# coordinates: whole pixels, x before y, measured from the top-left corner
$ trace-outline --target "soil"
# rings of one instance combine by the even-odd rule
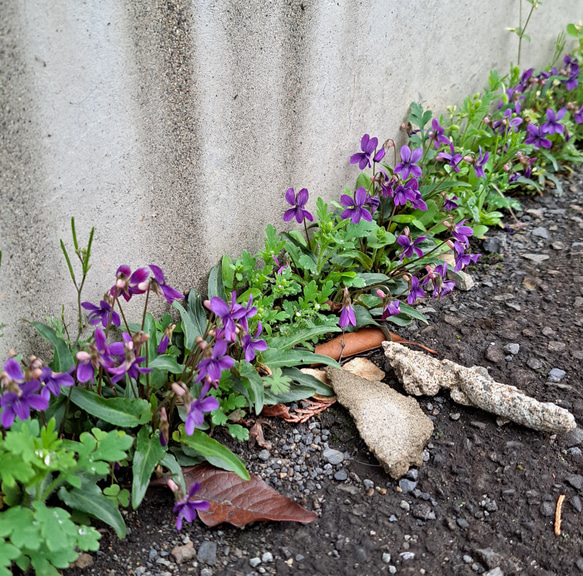
[[[423,466],[409,472],[407,482],[391,480],[362,442],[346,409],[336,404],[306,424],[294,426],[277,419],[269,419],[274,427],[262,426],[266,437],[274,446],[266,461],[258,457],[262,447],[232,442],[231,447],[248,461],[250,469],[272,479],[277,490],[319,513],[313,524],[257,523],[240,530],[227,524],[211,529],[197,521],[176,532],[172,511],[173,495],[164,489],[151,489],[139,510],[126,513],[129,536],[120,542],[108,528],[102,528],[101,550],[93,555],[93,566],[65,571],[69,576],[95,574],[181,574],[224,575],[271,574],[349,575],[400,574],[459,575],[482,573],[513,575],[566,575],[583,573],[583,534],[581,526],[583,503],[583,432],[578,429],[563,436],[537,432],[512,424],[498,425],[495,417],[482,411],[454,404],[445,393],[437,398],[420,398],[421,407],[434,421],[435,430],[425,453]],[[468,292],[457,291],[442,300],[423,303],[430,325],[418,324],[396,332],[435,349],[439,358],[448,358],[465,366],[485,365],[497,381],[513,385],[539,400],[554,402],[572,411],[579,423],[583,422],[583,172],[579,170],[564,178],[564,195],[547,194],[520,198],[525,210],[515,215],[522,224],[513,230],[514,218],[509,217],[506,230],[490,230],[491,241],[474,243],[474,249],[485,254],[471,273],[477,285]],[[310,446],[303,445],[302,463],[307,481],[298,488],[297,478],[277,473],[290,458],[290,438],[299,434],[303,440],[310,430],[318,436]],[[192,541],[200,556],[180,564],[174,563],[171,548]],[[327,470],[322,456],[326,437],[328,446],[346,454],[344,462]],[[402,391],[380,350],[368,356],[386,371],[385,383]],[[554,534],[555,510],[559,495],[565,495],[560,536]],[[537,264],[527,254],[547,254],[549,258]],[[346,471],[346,480],[335,480],[335,472]],[[548,375],[552,369],[564,370],[555,378]]]

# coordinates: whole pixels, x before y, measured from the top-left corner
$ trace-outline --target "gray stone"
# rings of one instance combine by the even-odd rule
[[[494,551],[492,548],[485,548],[483,549],[476,549],[475,552],[476,555],[485,566],[489,569],[499,566],[502,560],[502,556]]]
[[[419,473],[418,469],[412,468],[407,472],[406,477],[407,478],[410,480],[417,481],[418,479]]]
[[[582,475],[574,474],[570,474],[565,477],[565,481],[571,485],[573,487],[579,491],[583,489],[583,477]]]
[[[411,560],[415,557],[415,553],[406,551],[408,552],[402,552],[401,551],[400,556],[403,561]]]
[[[403,494],[406,494],[413,491],[417,486],[417,482],[404,478],[399,481],[399,486],[401,489]]]
[[[200,576],[213,576],[213,571],[209,568],[207,567],[203,567],[200,572]]]
[[[249,564],[250,564],[252,568],[255,568],[261,564],[261,559],[258,557],[254,557],[249,560]]]
[[[431,520],[435,520],[436,518],[435,514],[433,510],[430,505],[424,502],[421,502],[413,507],[412,513],[413,517],[424,521]]]
[[[550,382],[559,382],[565,377],[566,373],[564,370],[554,368],[549,371],[548,377]]]
[[[340,451],[329,448],[327,448],[322,452],[322,456],[332,465],[337,465],[343,462],[344,458],[344,454]]]
[[[543,516],[548,517],[554,516],[555,512],[555,506],[552,502],[544,501],[540,506],[540,512]]]
[[[552,341],[548,343],[548,351],[558,353],[562,352],[566,350],[566,345],[564,342],[558,341]]]
[[[583,441],[583,428],[577,427],[563,435],[560,440],[562,445],[568,448],[580,445]]]
[[[395,342],[384,342],[385,354],[395,373],[407,392],[414,395],[436,395],[441,388],[449,389],[452,400],[458,403],[478,407],[510,421],[541,431],[556,432],[566,432],[576,427],[575,417],[567,410],[549,402],[543,403],[520,392],[517,388],[497,382],[490,377],[486,369],[482,367],[467,368],[448,360],[440,361],[426,354],[409,349]]]
[[[545,239],[549,239],[550,235],[549,236],[549,232],[546,228],[542,227],[537,227],[532,231],[532,235]]]
[[[422,457],[424,446],[433,433],[433,425],[430,419],[424,414],[416,400],[398,393],[387,385],[377,381],[370,381],[345,371],[332,368],[327,368],[328,376],[340,403],[349,409],[362,438],[389,474],[394,478],[399,478],[406,473],[411,465],[420,466],[423,462]]]
[[[334,474],[334,479],[338,481],[346,481],[348,477],[347,472],[343,469],[339,470]]]
[[[572,506],[576,511],[580,513],[583,509],[582,501],[581,500],[579,496],[575,495],[570,500],[570,502]]]
[[[520,345],[516,343],[509,343],[504,346],[504,351],[510,354],[514,355],[518,354],[520,349]]]
[[[495,345],[491,345],[484,351],[484,357],[488,360],[494,363],[498,364],[504,362],[505,356],[503,350],[499,346]]]
[[[269,563],[274,561],[273,554],[272,556],[271,552],[266,552],[262,554],[261,561],[264,563]]]
[[[579,571],[582,572],[583,572],[583,558],[581,557],[576,561],[576,565]]]
[[[538,358],[534,357],[530,357],[527,361],[527,364],[531,369],[536,370],[542,369],[544,365],[542,361]]]
[[[403,500],[400,504],[401,509],[405,510],[407,512],[411,511],[410,510],[410,505],[407,501]]]
[[[466,520],[462,518],[458,518],[456,521],[457,524],[460,528],[465,529],[469,528],[469,524]]]
[[[490,237],[484,239],[483,244],[483,248],[486,252],[491,253],[499,253],[503,251],[503,243],[498,236]]]
[[[203,541],[200,546],[198,551],[197,558],[200,562],[213,566],[216,564],[217,546],[216,542]]]
[[[526,254],[522,254],[522,257],[535,263],[536,264],[540,264],[545,261],[549,259],[551,257],[548,255],[544,254],[524,253]]]
[[[397,568],[393,565],[389,565],[389,573],[392,574],[396,574],[397,572]]]
[[[265,461],[269,460],[270,456],[270,454],[268,450],[264,449],[258,453],[259,460],[260,459],[263,461]]]
[[[368,479],[364,479],[363,482],[363,484],[367,489],[374,488],[374,483],[372,480]]]
[[[177,546],[172,549],[171,554],[176,564],[180,564],[186,561],[193,559],[196,555],[196,550],[195,550],[192,542],[189,542],[185,545],[181,546]]]
[[[389,564],[391,560],[391,555],[388,553],[383,553],[382,558],[383,563]]]

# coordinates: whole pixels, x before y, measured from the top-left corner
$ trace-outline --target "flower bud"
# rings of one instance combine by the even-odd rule
[[[468,156],[464,156],[463,159],[464,161],[468,163],[473,164],[474,160],[472,157]]]
[[[147,280],[138,284],[138,289],[142,291],[146,291],[147,290],[149,285],[149,281]]]
[[[10,358],[15,357],[17,355],[15,349],[13,348],[11,348],[8,350],[8,354]]]
[[[172,492],[176,492],[180,490],[179,486],[176,483],[173,479],[169,478],[167,480],[167,485],[169,489],[171,489]]]
[[[175,382],[171,384],[171,388],[177,396],[181,397],[182,396],[186,393],[186,390],[177,382]]]
[[[90,361],[91,357],[89,353],[85,351],[78,351],[76,355],[77,360],[81,362],[86,362]]]
[[[42,370],[40,368],[36,368],[32,370],[31,369],[29,376],[30,380],[37,380],[41,378],[42,374]]]

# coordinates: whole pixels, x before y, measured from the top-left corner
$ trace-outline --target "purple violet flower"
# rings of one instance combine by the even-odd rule
[[[403,260],[404,257],[411,258],[414,253],[420,258],[423,257],[423,252],[417,245],[424,241],[426,238],[425,236],[421,236],[416,239],[412,242],[410,238],[403,234],[398,237],[397,243],[403,247],[403,252],[401,253],[400,260]]]
[[[114,326],[119,327],[121,322],[118,313],[114,311],[112,313],[110,304],[101,299],[99,307],[89,302],[84,302],[80,305],[85,309],[89,311],[87,318],[89,324],[94,325],[101,323],[104,328],[106,329],[111,315],[111,322]]]
[[[77,368],[76,374],[77,380],[81,383],[85,383],[89,381],[93,384],[94,380],[94,371],[100,366],[108,369],[113,366],[113,360],[111,357],[112,352],[107,345],[107,341],[103,331],[100,327],[96,327],[94,334],[95,343],[89,346],[89,351],[81,351],[77,353],[76,357],[79,362]],[[111,345],[117,354],[119,346]]]
[[[574,118],[577,124],[582,124],[583,122],[583,105],[575,112],[574,117]]]
[[[223,326],[222,333],[227,341],[235,342],[237,333],[236,321],[246,316],[248,312],[246,308],[236,302],[236,293],[234,290],[231,296],[231,304],[230,308],[220,297],[211,297],[209,308],[222,320]]]
[[[262,339],[258,339],[262,331],[262,325],[259,321],[257,329],[255,336],[254,335],[255,340],[252,339],[251,335],[247,334],[243,337],[243,349],[246,362],[250,362],[254,360],[256,355],[256,351],[263,351],[267,350],[267,345],[266,341]]]
[[[383,320],[391,316],[399,314],[402,312],[400,308],[400,300],[395,301],[389,302],[388,301],[383,311],[381,319]]]
[[[350,159],[350,163],[359,165],[360,170],[363,170],[368,167],[371,167],[371,162],[380,162],[384,156],[386,151],[382,147],[375,155],[375,151],[378,144],[378,140],[376,137],[372,138],[366,133],[361,140],[361,148],[362,152],[352,155]]]
[[[464,268],[471,263],[476,263],[481,256],[481,254],[477,254],[473,255],[465,253],[465,246],[458,242],[454,242],[455,258],[455,263],[454,272],[458,272]]]
[[[473,230],[470,226],[465,226],[462,224],[468,220],[465,219],[454,225],[451,231],[452,236],[459,242],[467,246],[469,243],[468,238],[473,235]]]
[[[286,223],[295,217],[298,224],[302,223],[306,219],[313,222],[313,216],[305,207],[309,198],[309,194],[307,188],[302,188],[296,195],[293,188],[289,188],[287,191],[285,196],[286,200],[292,207],[284,213],[283,219]]]
[[[455,194],[452,198],[447,198],[445,199],[443,209],[447,211],[451,211],[458,208],[458,204],[457,203],[458,198]]]
[[[372,221],[372,215],[365,207],[367,204],[367,197],[368,195],[364,187],[359,187],[356,191],[353,198],[345,194],[341,196],[341,203],[346,208],[342,213],[341,218],[345,220],[350,218],[354,224],[358,224],[362,218],[363,220],[370,222]]]
[[[524,143],[533,145],[536,150],[538,150],[543,147],[548,149],[552,147],[552,142],[548,139],[544,137],[544,132],[535,125],[530,123],[527,127],[528,135]]]
[[[4,365],[4,370],[11,380],[17,383],[23,383],[25,377],[19,362],[13,358],[9,358]]]
[[[234,364],[233,358],[225,355],[227,351],[228,343],[226,340],[217,340],[212,350],[212,357],[203,358],[198,365],[199,375],[196,380],[196,382],[201,382],[205,380],[209,380],[213,382],[219,382],[223,370],[230,370]]]
[[[434,290],[431,298],[440,298],[445,295],[452,291],[455,286],[455,282],[446,280],[447,272],[447,264],[445,261],[442,265],[436,266],[434,270],[432,279],[434,286]]]
[[[151,287],[154,292],[159,295],[160,290],[168,303],[172,304],[175,299],[182,299],[186,296],[166,284],[164,274],[161,268],[155,265],[148,265],[154,277],[151,281]]]
[[[344,330],[348,325],[356,326],[356,320],[354,310],[350,304],[345,304],[342,309],[339,320],[339,327]]]
[[[380,204],[380,202],[379,198],[375,196],[371,196],[371,195],[367,193],[367,197],[364,205],[368,207],[370,211],[373,215],[378,208]]]
[[[40,395],[49,400],[51,394],[56,397],[60,396],[61,386],[74,386],[74,379],[70,374],[64,373],[55,373],[48,367],[43,367],[41,370],[41,375],[40,380],[45,384]]]
[[[479,156],[477,160],[474,164],[475,172],[477,178],[481,177],[485,179],[484,167],[487,163],[489,159],[489,152],[482,153],[481,145],[479,147]]]
[[[439,121],[435,118],[433,118],[432,123],[432,129],[429,133],[429,139],[433,142],[436,149],[440,148],[441,144],[449,144],[449,139],[444,136],[444,128],[440,126]]]
[[[562,134],[564,131],[564,126],[559,122],[564,116],[566,112],[566,108],[562,107],[557,113],[551,108],[547,109],[546,115],[547,121],[541,125],[540,130],[540,134],[547,134],[552,135],[556,133]]]
[[[455,172],[460,172],[460,167],[459,169],[458,164],[462,161],[463,157],[460,153],[455,154],[455,149],[452,141],[449,142],[451,154],[446,152],[440,152],[436,157],[446,160],[449,165],[453,168]]]
[[[400,154],[401,162],[396,165],[394,169],[394,174],[401,174],[401,179],[406,180],[412,175],[417,178],[421,177],[422,173],[421,168],[415,164],[421,159],[423,152],[421,148],[417,148],[412,151],[407,144],[401,147]]]
[[[12,425],[16,417],[20,420],[29,420],[31,408],[36,410],[43,411],[47,409],[49,404],[49,400],[43,396],[34,394],[42,386],[38,380],[31,380],[19,385],[19,392],[5,392],[0,399],[0,407],[2,411],[0,418],[0,422],[5,429],[9,429]]]
[[[408,299],[408,304],[413,305],[418,298],[423,298],[425,295],[424,290],[420,286],[418,277],[413,276],[411,279],[411,285],[409,294]]]
[[[414,177],[404,184],[400,184],[395,188],[394,193],[393,201],[396,206],[402,205],[403,207],[409,200],[412,204],[417,201],[419,196],[418,187],[418,182]]]
[[[188,436],[191,436],[194,432],[194,430],[202,425],[204,421],[204,412],[208,413],[217,409],[220,405],[218,399],[212,396],[208,396],[203,399],[199,398],[191,403],[185,423],[185,431]]]
[[[182,526],[182,518],[188,522],[192,522],[197,516],[197,510],[208,510],[210,506],[209,502],[204,500],[191,500],[202,485],[197,482],[193,482],[190,487],[188,497],[186,500],[177,502],[172,511],[177,514],[176,525],[176,530],[181,530]]]
[[[139,268],[132,273],[130,267],[126,265],[121,265],[116,272],[116,284],[110,289],[110,294],[115,297],[123,296],[126,301],[130,300],[132,296],[145,293],[148,287],[146,283],[149,273],[146,268]]]

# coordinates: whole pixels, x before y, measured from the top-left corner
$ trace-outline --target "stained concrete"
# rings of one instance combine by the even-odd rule
[[[112,282],[116,268],[125,262],[134,268],[154,262],[164,269],[169,283],[184,291],[202,285],[208,270],[225,252],[236,258],[243,249],[258,250],[266,223],[281,227],[287,187],[308,187],[312,196],[307,207],[314,209],[316,195],[335,200],[345,185],[353,186],[358,170],[348,162],[365,131],[382,139],[401,137],[399,128],[413,99],[440,112],[486,84],[488,69],[497,67],[503,74],[516,57],[517,39],[503,29],[517,23],[519,2],[434,0],[424,2],[296,0],[267,2],[260,0],[182,1],[103,0],[96,2],[18,0],[3,3],[0,24],[0,250],[4,253],[0,273],[0,322],[8,325],[0,342],[0,361],[11,346],[26,354],[37,350],[38,342],[22,319],[43,320],[46,315],[58,316],[64,303],[67,321],[74,323],[75,294],[59,249],[60,237],[70,246],[68,220],[75,215],[82,240],[95,224],[94,262],[83,298],[96,302]],[[524,45],[522,67],[545,65],[552,56],[556,34],[583,12],[583,0],[558,0],[545,4],[533,15],[528,31],[534,42]]]

